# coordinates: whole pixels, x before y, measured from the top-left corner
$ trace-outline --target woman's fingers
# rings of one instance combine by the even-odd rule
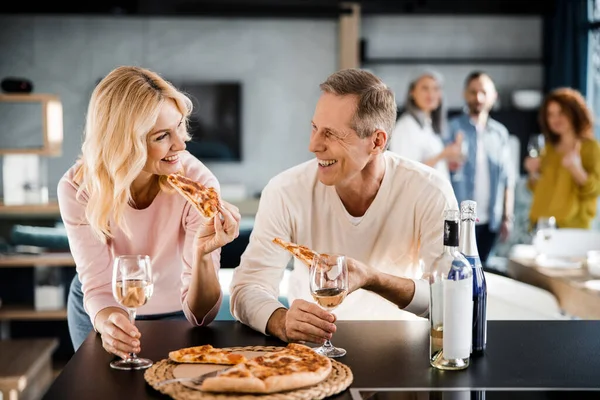
[[[238,237],[239,233],[239,221],[233,213],[236,210],[231,211],[226,207],[222,207],[221,214],[223,215],[223,219],[222,223],[223,229],[226,235],[232,238],[232,239]]]
[[[224,208],[231,213],[235,220],[239,222],[241,219],[241,215],[239,211],[239,208],[225,201],[222,201],[222,208]]]
[[[129,319],[119,312],[116,312],[111,314],[107,320],[104,323],[101,336],[104,350],[123,358],[127,358],[129,353],[137,353],[141,350],[140,345],[140,335],[139,331],[129,320]]]

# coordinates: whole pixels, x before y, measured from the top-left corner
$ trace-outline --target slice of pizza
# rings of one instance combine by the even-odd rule
[[[307,266],[310,267],[312,263],[314,257],[320,254],[305,246],[285,241],[279,238],[274,238],[272,242],[280,246],[284,249],[288,251],[302,262]]]
[[[201,390],[211,392],[252,393],[261,394],[282,392],[315,385],[326,379],[332,371],[332,364],[330,358],[318,354],[308,346],[292,343],[280,351],[269,352],[232,367],[214,377],[206,378],[200,387]]]
[[[217,348],[210,345],[204,345],[180,349],[178,350],[169,352],[169,359],[179,363],[195,363],[210,364],[233,365],[246,362],[247,358],[243,355],[234,353],[233,352]]]
[[[203,216],[210,219],[216,215],[220,206],[219,196],[215,189],[211,187],[209,188],[196,181],[195,181],[177,173],[168,175],[167,180],[175,190],[194,206]]]

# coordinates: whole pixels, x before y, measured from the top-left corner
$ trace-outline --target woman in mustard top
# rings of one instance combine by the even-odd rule
[[[530,213],[530,222],[534,227],[540,217],[555,217],[557,226],[561,228],[580,228],[589,229],[596,214],[597,206],[597,199],[600,194],[600,145],[594,138],[591,114],[582,95],[578,91],[568,88],[561,88],[553,91],[547,95],[540,109],[540,125],[547,142],[540,158],[527,157],[524,165],[529,174],[528,187],[534,193]]]

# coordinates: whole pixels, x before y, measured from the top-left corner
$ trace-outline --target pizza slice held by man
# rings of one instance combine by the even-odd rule
[[[314,257],[320,254],[305,246],[296,244],[291,242],[285,241],[279,238],[274,238],[273,242],[289,252],[307,266],[310,267],[312,264]]]

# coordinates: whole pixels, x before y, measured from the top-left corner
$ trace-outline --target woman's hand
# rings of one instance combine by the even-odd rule
[[[564,154],[562,160],[562,164],[565,168],[569,169],[574,168],[582,168],[581,155],[580,156],[581,148],[581,142],[578,140],[572,150]]]
[[[141,335],[138,329],[129,320],[125,313],[120,311],[116,311],[111,313],[98,329],[101,333],[102,345],[107,352],[114,354],[124,359],[129,358],[129,353],[138,353],[141,351],[140,342]]]
[[[452,161],[458,162],[462,161],[462,145],[456,142],[454,142],[449,144],[444,148],[443,153],[443,158],[447,160]]]
[[[458,131],[455,136],[454,142],[451,143],[446,146],[443,151],[443,155],[445,159],[451,162],[461,163],[464,161],[463,146],[463,142],[464,134],[462,131]]]
[[[584,168],[582,164],[581,153],[581,141],[578,140],[575,145],[574,149],[564,154],[562,161],[562,165],[570,172],[573,178],[579,186],[583,185],[587,182],[588,178],[588,173]]]
[[[217,249],[229,243],[239,236],[239,225],[241,218],[238,208],[231,204],[221,200],[219,211],[213,218],[202,223],[197,232],[196,237],[196,244],[198,251],[202,254],[208,254]]]
[[[530,176],[535,176],[539,173],[541,165],[541,161],[539,157],[526,157],[524,161],[524,167]]]

